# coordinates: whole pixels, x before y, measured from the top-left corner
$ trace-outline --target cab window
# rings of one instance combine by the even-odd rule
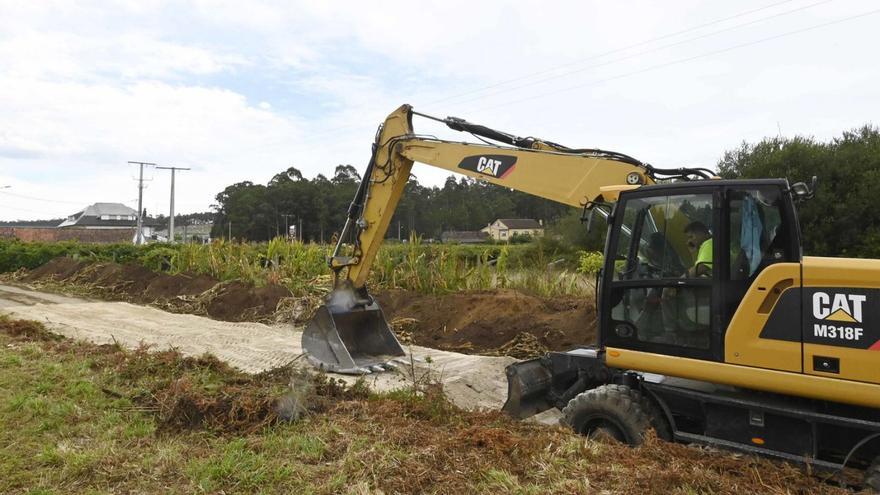
[[[784,227],[781,204],[782,194],[779,188],[768,187],[732,190],[728,193],[728,209],[730,213],[730,229],[728,235],[730,242],[730,280],[744,280],[753,278],[764,267],[770,264],[793,259],[790,247],[789,235]]]
[[[610,339],[643,345],[662,344],[698,350],[708,350],[710,343],[712,288],[711,279],[714,273],[713,198],[712,194],[687,194],[630,199],[625,204],[616,248],[617,258],[612,284],[611,328]]]
[[[705,194],[653,197],[630,200],[626,205],[617,246],[617,261],[614,280],[634,280],[672,278],[698,278],[711,276],[713,247],[712,234],[712,195]]]

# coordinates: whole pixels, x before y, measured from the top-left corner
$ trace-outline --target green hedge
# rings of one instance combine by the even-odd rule
[[[96,261],[111,261],[123,263],[141,260],[157,249],[168,249],[167,245],[154,244],[142,246],[135,246],[131,244],[85,244],[71,241],[46,243],[34,242],[23,242],[16,240],[0,240],[0,272],[11,272],[23,268],[32,269],[42,265],[57,257],[68,256],[78,259],[88,259]]]

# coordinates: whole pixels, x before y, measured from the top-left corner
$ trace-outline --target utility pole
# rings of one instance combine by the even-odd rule
[[[171,170],[170,210],[169,225],[169,241],[171,244],[175,243],[175,233],[174,229],[175,215],[174,205],[175,195],[175,172],[178,170],[190,170],[190,168],[172,167],[165,167],[157,166],[156,169],[162,169]]]
[[[231,241],[232,239],[232,223],[230,220],[228,223],[228,240]]]
[[[139,165],[139,176],[138,180],[139,186],[137,224],[136,230],[137,229],[134,241],[134,245],[139,245],[144,244],[143,229],[143,191],[144,187],[143,182],[144,182],[143,173],[144,166],[156,166],[156,164],[148,162],[128,161],[129,164],[134,164]]]
[[[301,216],[299,219],[299,230],[298,228],[299,240],[301,244],[303,239],[302,225],[303,221]]]
[[[295,215],[287,214],[281,214],[282,217],[284,217],[284,224],[285,228],[284,230],[285,234],[285,238],[289,241],[290,241],[289,223],[288,219],[289,217],[293,217]]]

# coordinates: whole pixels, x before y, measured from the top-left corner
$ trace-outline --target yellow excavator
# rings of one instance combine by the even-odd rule
[[[607,224],[604,266],[597,276],[598,342],[508,366],[508,397],[503,411],[522,419],[555,407],[562,412],[562,422],[583,435],[603,434],[636,446],[650,427],[665,440],[701,443],[810,464],[816,470],[838,471],[845,467],[864,468],[866,485],[880,492],[880,260],[803,257],[796,203],[811,199],[817,182],[790,184],[787,179],[721,180],[704,168],[660,169],[623,154],[599,149],[575,149],[532,137],[523,138],[453,117],[435,118],[404,105],[389,115],[377,133],[369,163],[329,263],[335,274],[335,288],[303,333],[303,347],[314,365],[340,373],[367,373],[388,370],[405,353],[366,287],[368,274],[415,161],[583,209],[586,222],[604,218]],[[478,138],[482,143],[456,142],[413,133],[413,116],[431,119]]]

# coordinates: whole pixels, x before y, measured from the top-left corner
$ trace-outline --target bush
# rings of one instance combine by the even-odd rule
[[[604,266],[604,257],[602,253],[598,252],[581,251],[579,254],[578,272],[588,274],[595,274]]]

